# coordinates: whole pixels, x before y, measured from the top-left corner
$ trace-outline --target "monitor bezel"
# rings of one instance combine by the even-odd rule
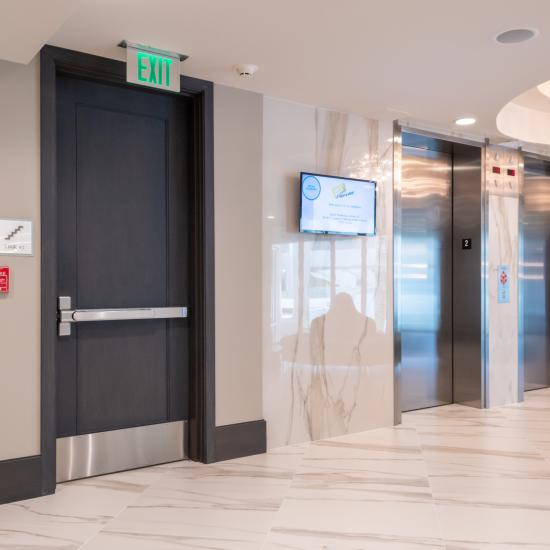
[[[377,205],[378,185],[377,181],[363,178],[357,178],[345,176],[341,176],[302,171],[300,172],[299,189],[300,196],[299,211],[299,232],[304,234],[325,235],[348,236],[361,236],[369,237],[376,236],[377,226]],[[343,232],[314,230],[310,230],[302,229],[303,199],[303,184],[304,176],[316,176],[320,177],[359,182],[365,182],[374,184],[374,228],[372,233]]]

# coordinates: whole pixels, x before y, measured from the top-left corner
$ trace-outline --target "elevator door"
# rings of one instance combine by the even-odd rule
[[[58,295],[71,298],[71,305],[60,308],[81,311],[71,318],[89,321],[70,323],[70,334],[60,334],[57,361],[57,401],[58,480],[183,458],[183,420],[188,418],[191,308],[187,319],[182,312],[190,305],[190,268],[192,264],[191,179],[192,154],[189,135],[192,118],[191,105],[183,97],[61,76],[57,93],[58,159]],[[163,318],[169,310],[181,312],[173,318]],[[146,318],[124,320],[119,317],[142,315]],[[150,318],[154,307],[160,318]],[[64,464],[70,469],[60,473]]]
[[[399,311],[399,328],[401,335],[401,377],[400,386],[402,411],[406,411],[452,403],[452,160],[450,154],[414,147],[404,146],[402,152],[401,227],[401,263]]]
[[[549,297],[550,273],[550,162],[525,156],[523,236],[524,240],[524,270],[523,293],[524,317],[524,349],[525,357],[524,370],[526,391],[550,386],[550,301]]]

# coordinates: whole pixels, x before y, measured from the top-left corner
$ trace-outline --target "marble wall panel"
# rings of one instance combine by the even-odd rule
[[[355,115],[340,113],[264,97],[263,152],[263,327],[263,406],[268,428],[268,448],[355,432],[393,424],[393,353],[392,294],[392,167],[391,125]],[[375,237],[361,237],[314,235],[299,233],[300,170],[377,180],[377,228]]]
[[[518,265],[519,229],[518,222],[519,200],[519,154],[513,150],[491,146],[487,150],[486,175],[488,238],[487,246],[488,308],[487,314],[488,340],[487,370],[486,374],[487,390],[487,406],[492,407],[518,402],[518,378],[519,374],[518,357]],[[509,302],[499,302],[498,293],[499,266],[509,266]],[[495,168],[500,170],[500,174],[495,172]]]

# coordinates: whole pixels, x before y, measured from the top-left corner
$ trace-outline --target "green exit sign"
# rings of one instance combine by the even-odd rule
[[[155,51],[148,51],[128,45],[127,50],[127,82],[175,92],[180,92],[180,61],[179,57],[162,54]]]

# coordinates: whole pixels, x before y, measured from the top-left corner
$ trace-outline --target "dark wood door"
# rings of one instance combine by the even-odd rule
[[[59,296],[71,296],[73,308],[84,309],[189,306],[189,318],[77,323],[73,325],[71,336],[59,337],[57,364],[57,437],[63,437],[186,419],[189,411],[189,370],[192,318],[191,290],[192,248],[192,103],[185,97],[67,77],[58,78],[57,110],[58,146],[58,238],[59,254],[57,292]]]

